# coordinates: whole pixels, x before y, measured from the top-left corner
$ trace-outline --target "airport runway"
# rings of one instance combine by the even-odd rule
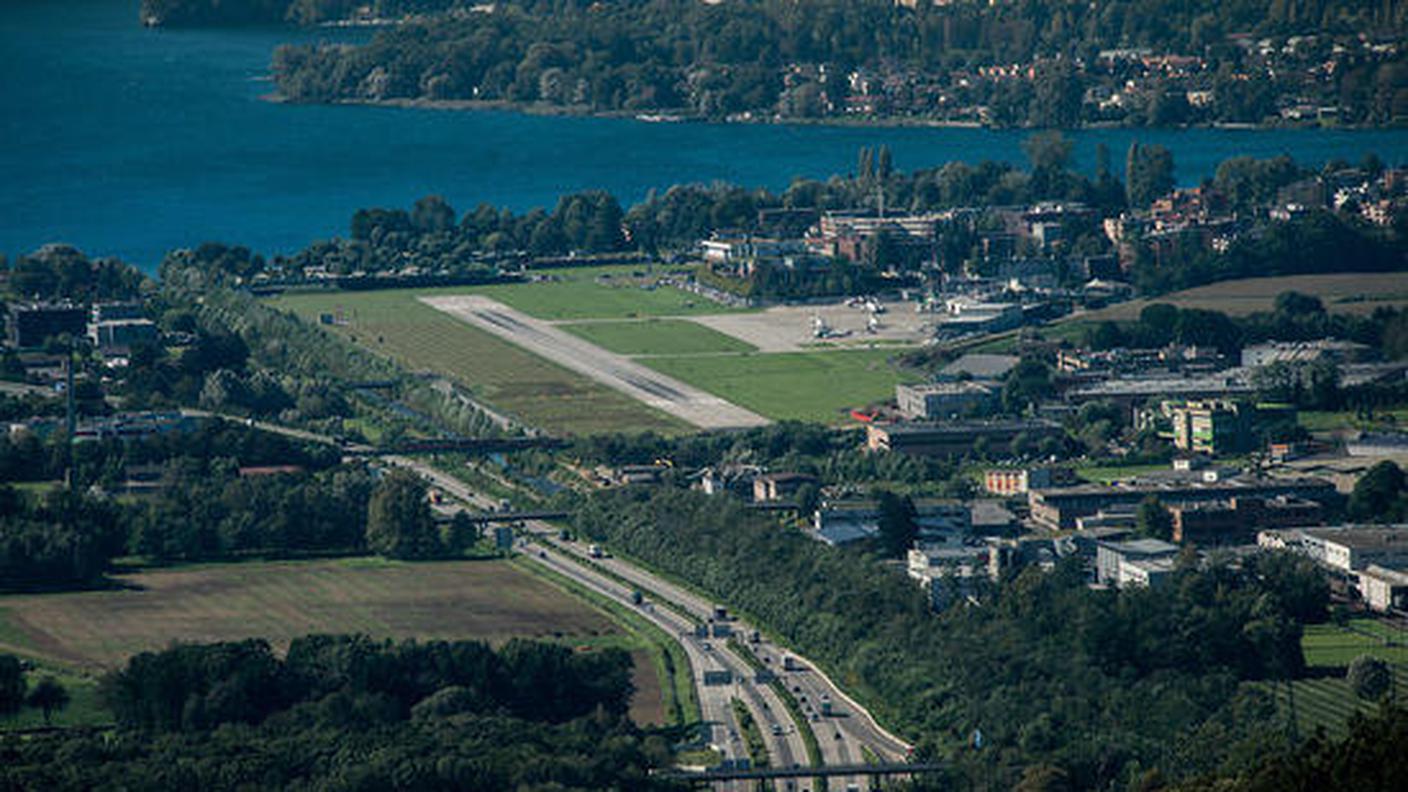
[[[753,427],[768,424],[768,419],[690,385],[657,372],[624,356],[616,354],[486,297],[475,295],[418,298],[424,303],[573,371],[582,374],[664,412],[704,429]]]

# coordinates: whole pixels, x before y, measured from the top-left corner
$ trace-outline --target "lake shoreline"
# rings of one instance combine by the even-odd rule
[[[658,123],[894,129],[979,129],[1000,132],[1022,131],[1039,132],[1048,128],[1023,126],[1008,127],[991,125],[980,122],[900,117],[890,118],[831,118],[737,117],[711,118],[678,114],[667,111],[600,111],[580,106],[517,102],[510,100],[480,100],[409,98],[383,99],[343,99],[315,102],[297,102],[275,92],[258,97],[263,101],[274,104],[318,106],[343,106],[459,112],[509,112],[533,116],[637,120],[644,123]],[[1191,130],[1210,130],[1228,132],[1262,132],[1296,130],[1350,131],[1381,132],[1402,130],[1399,126],[1303,123],[1265,124],[1218,122],[1167,127],[1141,126],[1098,122],[1060,130],[1070,132],[1106,130],[1145,130],[1161,132]]]

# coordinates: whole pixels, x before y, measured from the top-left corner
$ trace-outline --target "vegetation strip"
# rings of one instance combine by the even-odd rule
[[[661,681],[661,690],[666,691],[669,699],[666,707],[675,725],[682,726],[698,722],[701,714],[693,683],[693,675],[688,657],[678,643],[661,629],[617,603],[551,570],[516,557],[511,562],[515,566],[541,578],[605,611],[626,631],[640,640],[648,649]]]

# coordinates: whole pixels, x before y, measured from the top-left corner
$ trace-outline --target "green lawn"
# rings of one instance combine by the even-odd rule
[[[1376,411],[1373,420],[1360,420],[1353,411],[1328,412],[1324,411],[1303,411],[1297,414],[1297,422],[1309,432],[1327,432],[1339,430],[1355,429],[1374,430],[1408,426],[1408,408],[1393,409]]]
[[[773,419],[792,419],[834,424],[844,422],[848,410],[893,397],[895,384],[917,378],[893,366],[888,360],[895,352],[881,350],[791,353],[647,358],[640,361],[655,369]]]
[[[646,288],[642,285],[660,272],[647,272],[645,267],[610,266],[533,271],[535,275],[552,277],[552,281],[517,284],[501,284],[473,287],[439,289],[416,292],[422,294],[483,294],[538,318],[552,320],[603,319],[627,319],[640,317],[726,313],[732,310],[702,297],[670,287]]]
[[[1292,682],[1297,723],[1302,735],[1308,735],[1321,726],[1332,736],[1342,735],[1349,717],[1355,712],[1371,712],[1376,705],[1356,698],[1344,678],[1345,669],[1353,659],[1364,654],[1379,657],[1392,665],[1400,701],[1408,689],[1408,635],[1376,619],[1361,618],[1352,620],[1348,628],[1332,624],[1305,625],[1301,643],[1308,668],[1325,675]],[[1290,696],[1284,684],[1256,683],[1262,688],[1273,692],[1279,706],[1288,714],[1291,703]]]
[[[1392,663],[1408,665],[1408,633],[1397,631],[1379,621],[1370,619],[1356,619],[1346,628],[1331,624],[1306,625],[1302,645],[1307,665],[1315,667],[1332,666],[1347,666],[1354,659],[1363,654],[1375,656]]]
[[[1345,679],[1339,675],[1318,678],[1296,680],[1292,685],[1294,692],[1294,707],[1297,718],[1297,725],[1302,736],[1308,736],[1322,726],[1330,736],[1343,736],[1349,717],[1356,712],[1371,713],[1377,705],[1357,698],[1350,689]],[[1275,700],[1284,712],[1289,713],[1291,704],[1290,697],[1284,684],[1263,683],[1256,683],[1263,688],[1274,692]],[[1404,691],[1408,689],[1408,666],[1396,665],[1393,669],[1400,702],[1404,700]]]
[[[691,321],[674,319],[651,319],[640,321],[588,322],[560,325],[560,328],[613,352],[625,355],[678,355],[751,352],[757,350],[752,345]]]
[[[271,300],[271,304],[315,323],[322,312],[343,316],[347,324],[329,328],[372,350],[392,358],[410,371],[429,370],[455,379],[488,404],[529,424],[556,432],[586,434],[597,432],[651,430],[668,433],[687,430],[689,425],[589,379],[559,366],[418,301],[416,297],[430,292],[407,290],[290,294]],[[541,284],[511,287],[526,290]]]
[[[1077,468],[1075,472],[1078,477],[1093,483],[1108,484],[1116,480],[1125,479],[1153,472],[1167,470],[1170,466],[1166,464],[1145,464],[1141,465],[1115,466],[1090,466]]]

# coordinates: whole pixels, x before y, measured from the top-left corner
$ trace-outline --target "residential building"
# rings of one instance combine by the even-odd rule
[[[1208,399],[1204,400],[1190,400],[1180,403],[1165,403],[1172,425],[1174,445],[1182,451],[1215,455],[1238,453],[1250,450],[1255,444],[1253,429],[1254,409],[1251,405],[1229,400]]]
[[[732,464],[718,467],[705,467],[699,474],[699,487],[705,494],[712,495],[731,494],[743,497],[751,497],[753,493],[753,483],[756,477],[762,473],[757,465]]]
[[[88,310],[83,306],[68,302],[58,303],[33,302],[10,304],[8,320],[9,340],[12,346],[20,349],[40,347],[50,338],[66,334],[75,338],[84,336],[87,329]]]
[[[1014,419],[1010,420],[976,421],[874,423],[867,426],[867,448],[872,451],[890,451],[915,455],[953,457],[962,456],[973,452],[975,443],[981,442],[994,449],[1006,449],[1018,435],[1024,435],[1035,441],[1048,437],[1059,437],[1063,431],[1061,425],[1053,421],[1033,419]]]
[[[993,403],[996,397],[996,389],[978,382],[963,381],[916,384],[900,384],[896,386],[896,398],[898,409],[905,417],[913,419],[937,419],[961,414],[970,409]]]
[[[987,492],[1006,497],[1025,494],[1031,489],[1038,489],[1064,485],[1075,482],[1074,472],[1067,468],[1042,468],[1026,467],[1024,468],[997,468],[986,470],[984,477],[984,488]]]
[[[1294,496],[1323,503],[1330,502],[1339,497],[1332,482],[1312,477],[1290,478],[1239,477],[1226,479],[1218,477],[1210,481],[1185,481],[1173,480],[1120,482],[1114,485],[1093,484],[1031,491],[1027,495],[1032,517],[1036,523],[1051,530],[1068,530],[1075,527],[1077,519],[1092,515],[1119,505],[1138,505],[1145,497],[1154,496],[1165,504],[1202,502],[1228,499],[1234,497],[1263,497]]]

